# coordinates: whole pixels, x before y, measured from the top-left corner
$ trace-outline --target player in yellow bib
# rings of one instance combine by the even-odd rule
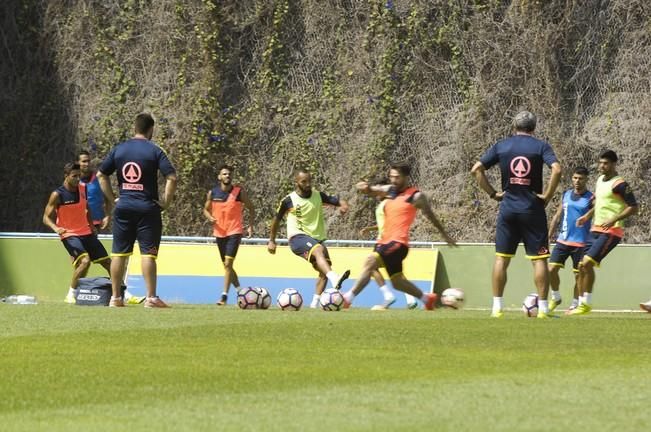
[[[592,235],[591,246],[584,256],[579,266],[580,276],[580,303],[578,307],[571,311],[569,315],[581,315],[589,313],[592,309],[592,296],[595,278],[594,267],[599,267],[601,262],[615,247],[621,240],[624,234],[624,220],[637,212],[638,205],[630,187],[617,173],[616,168],[618,158],[615,152],[610,149],[600,154],[598,166],[601,174],[596,183],[594,208],[583,217],[586,221],[593,215]]]
[[[319,297],[324,290],[329,280],[333,288],[340,289],[344,280],[348,278],[350,271],[346,270],[341,276],[332,270],[328,250],[324,243],[326,239],[326,230],[323,209],[324,204],[337,207],[341,213],[347,212],[348,208],[347,202],[338,198],[313,189],[311,174],[305,169],[299,169],[294,174],[295,190],[284,198],[281,202],[271,225],[270,236],[267,247],[269,253],[275,254],[276,250],[275,240],[280,222],[287,214],[287,234],[290,248],[294,254],[302,257],[312,264],[313,268],[319,272],[314,295],[310,307],[317,308]]]

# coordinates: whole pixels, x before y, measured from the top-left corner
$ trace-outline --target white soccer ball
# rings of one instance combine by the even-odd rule
[[[263,287],[255,287],[259,294],[257,305],[259,309],[267,309],[271,306],[272,301],[271,297],[267,289]]]
[[[465,302],[465,294],[461,289],[457,288],[448,288],[443,291],[441,295],[441,302],[444,306],[449,307],[455,309],[460,309],[464,306]]]
[[[523,301],[522,306],[522,310],[526,317],[536,317],[538,313],[538,294],[534,293],[530,293],[532,294],[527,295]]]
[[[250,287],[247,287],[239,289],[237,298],[238,306],[242,309],[257,309],[260,296],[259,292],[256,288]]]
[[[343,306],[344,300],[343,296],[339,290],[334,289],[330,288],[325,290],[319,297],[319,303],[322,309],[326,311],[339,311]]]
[[[277,303],[279,307],[283,310],[290,311],[299,311],[303,303],[303,299],[300,293],[296,289],[292,288],[286,288],[281,291],[277,297]]]

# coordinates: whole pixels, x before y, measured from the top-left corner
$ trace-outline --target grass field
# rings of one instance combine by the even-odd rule
[[[646,430],[651,397],[650,342],[651,315],[639,314],[605,314],[541,321],[510,313],[502,320],[489,319],[485,311],[406,311],[375,312],[359,309],[336,313],[306,310],[296,313],[178,305],[169,310],[146,310],[137,305],[120,310],[78,307],[59,304],[43,304],[36,306],[0,305],[0,431],[142,430],[271,431],[470,431],[518,430],[627,431]]]

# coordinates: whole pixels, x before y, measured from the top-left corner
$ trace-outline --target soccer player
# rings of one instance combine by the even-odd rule
[[[561,303],[559,269],[563,268],[568,257],[572,258],[575,280],[573,300],[568,309],[568,313],[579,305],[579,264],[585,252],[590,246],[586,247],[590,238],[590,217],[586,218],[594,203],[594,194],[587,189],[588,170],[584,167],[577,167],[572,176],[572,188],[565,191],[562,196],[562,200],[557,209],[552,219],[549,230],[549,238],[551,239],[556,228],[561,221],[561,229],[549,261],[549,269],[551,293],[551,299],[549,305],[550,313]]]
[[[549,256],[548,233],[545,207],[556,191],[561,177],[561,167],[550,144],[533,136],[537,121],[536,116],[528,111],[522,111],[516,115],[513,121],[514,135],[498,142],[489,148],[471,170],[482,190],[489,194],[490,198],[500,202],[496,228],[496,256],[492,276],[493,303],[491,316],[497,318],[503,317],[503,294],[507,279],[507,271],[511,258],[515,256],[518,244],[522,240],[525,246],[527,258],[532,261],[534,272],[534,280],[539,296],[539,309],[538,318],[548,318],[548,307],[549,275],[547,260]],[[501,170],[502,192],[497,192],[490,183],[484,171],[498,164]],[[547,188],[543,195],[543,163],[551,168],[551,177]]]
[[[155,122],[152,116],[146,112],[136,115],[134,137],[114,147],[99,168],[98,176],[103,193],[109,202],[115,201],[108,177],[116,171],[120,197],[113,212],[113,237],[111,275],[113,295],[109,307],[124,307],[120,291],[120,283],[123,278],[126,260],[133,252],[134,241],[138,239],[141,255],[141,264],[147,292],[145,308],[162,308],[169,307],[156,295],[157,275],[156,259],[159,249],[162,231],[161,211],[165,210],[171,203],[176,187],[176,171],[163,150],[151,141],[153,134]],[[158,170],[165,176],[166,182],[163,198],[159,200],[158,191]]]
[[[111,204],[107,203],[103,194],[95,171],[91,165],[90,153],[85,150],[81,150],[78,154],[78,163],[80,167],[81,176],[80,179],[81,183],[86,185],[86,191],[88,199],[88,204],[92,221],[95,228],[99,231],[107,228],[110,222],[110,215],[107,210]]]
[[[387,198],[384,208],[384,226],[381,237],[376,244],[374,251],[366,260],[362,271],[353,288],[344,294],[344,307],[349,308],[354,299],[369,283],[371,275],[381,267],[385,268],[395,289],[411,295],[421,300],[426,310],[433,310],[438,297],[436,293],[424,293],[415,285],[406,278],[403,272],[403,262],[409,251],[409,231],[419,209],[441,234],[445,241],[452,246],[456,245],[455,241],[449,236],[433,212],[427,197],[409,182],[411,169],[409,165],[403,163],[391,164],[389,175],[390,185],[371,186],[366,182],[359,182],[356,186],[358,191],[370,195]]]
[[[385,310],[395,303],[396,299],[394,295],[388,287],[387,288],[386,282],[379,270],[374,270],[371,275],[377,284],[383,296],[384,300],[383,304],[374,306],[371,310]],[[384,209],[386,202],[386,197],[378,197],[379,202],[375,210],[376,225],[362,228],[360,231],[360,235],[365,235],[372,231],[377,230],[377,241],[381,239],[384,226],[384,222],[385,218]],[[408,309],[415,309],[417,306],[417,302],[414,296],[404,292]],[[386,184],[387,180],[385,179],[381,184]]]
[[[69,289],[64,301],[70,304],[75,304],[78,291],[79,279],[86,276],[91,263],[98,263],[109,272],[110,268],[110,259],[104,247],[97,237],[89,212],[86,185],[80,182],[80,165],[75,163],[69,163],[64,166],[64,184],[51,193],[45,208],[43,216],[43,223],[59,235],[64,246],[72,259],[73,271]],[[124,295],[129,298],[129,304],[139,304],[145,297],[132,296],[127,290]]]
[[[611,150],[607,150],[599,155],[598,168],[601,174],[598,178],[595,187],[595,202],[593,212],[592,234],[591,245],[585,254],[579,266],[580,276],[580,305],[572,311],[570,315],[581,315],[589,313],[592,309],[592,296],[595,278],[594,267],[599,267],[602,261],[616,246],[621,240],[624,234],[624,220],[637,212],[638,206],[632,191],[627,182],[617,174],[616,167],[618,160],[616,153]]]
[[[292,252],[308,261],[319,274],[316,284],[315,292],[310,307],[317,308],[320,294],[325,290],[328,280],[333,288],[339,289],[344,280],[348,278],[350,271],[346,270],[341,276],[331,269],[331,262],[327,248],[324,243],[327,235],[323,210],[323,205],[337,206],[342,214],[348,212],[348,203],[335,196],[331,196],[312,188],[312,175],[305,169],[299,169],[294,173],[295,189],[281,201],[270,229],[270,237],[267,247],[269,253],[275,254],[277,245],[275,241],[279,225],[283,218],[287,215],[287,232],[290,248]]]
[[[208,192],[204,206],[203,213],[207,220],[213,223],[213,231],[225,271],[223,292],[217,305],[223,305],[227,303],[228,293],[231,283],[237,291],[240,285],[238,276],[233,266],[244,230],[244,223],[243,210],[245,206],[248,211],[249,223],[247,230],[248,237],[252,237],[252,227],[255,217],[255,209],[246,192],[240,185],[232,185],[233,168],[228,165],[222,165],[218,172],[218,184]]]

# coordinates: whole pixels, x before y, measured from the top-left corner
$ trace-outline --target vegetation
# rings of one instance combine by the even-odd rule
[[[651,192],[650,96],[651,8],[647,0],[219,0],[4,0],[0,6],[0,83],[0,138],[0,198],[5,205],[0,210],[0,230],[43,230],[39,217],[48,193],[61,182],[61,167],[78,149],[89,148],[98,158],[131,133],[133,115],[150,110],[159,120],[155,140],[166,150],[180,171],[179,199],[165,216],[166,234],[206,235],[210,232],[199,211],[206,191],[214,181],[218,164],[231,162],[260,210],[255,235],[267,236],[267,224],[280,198],[291,189],[290,171],[303,164],[313,170],[321,188],[350,199],[354,210],[346,217],[330,216],[331,237],[352,239],[372,218],[373,201],[356,196],[353,186],[358,179],[382,176],[389,160],[406,159],[415,165],[415,182],[432,197],[436,209],[456,238],[467,241],[491,241],[496,205],[476,189],[467,172],[489,144],[509,133],[511,116],[524,107],[540,115],[539,135],[551,142],[566,168],[581,164],[593,168],[597,152],[611,147],[622,156],[621,170],[643,203],[627,235],[627,242],[651,241],[645,197]],[[421,219],[413,236],[419,240],[438,240]]]

